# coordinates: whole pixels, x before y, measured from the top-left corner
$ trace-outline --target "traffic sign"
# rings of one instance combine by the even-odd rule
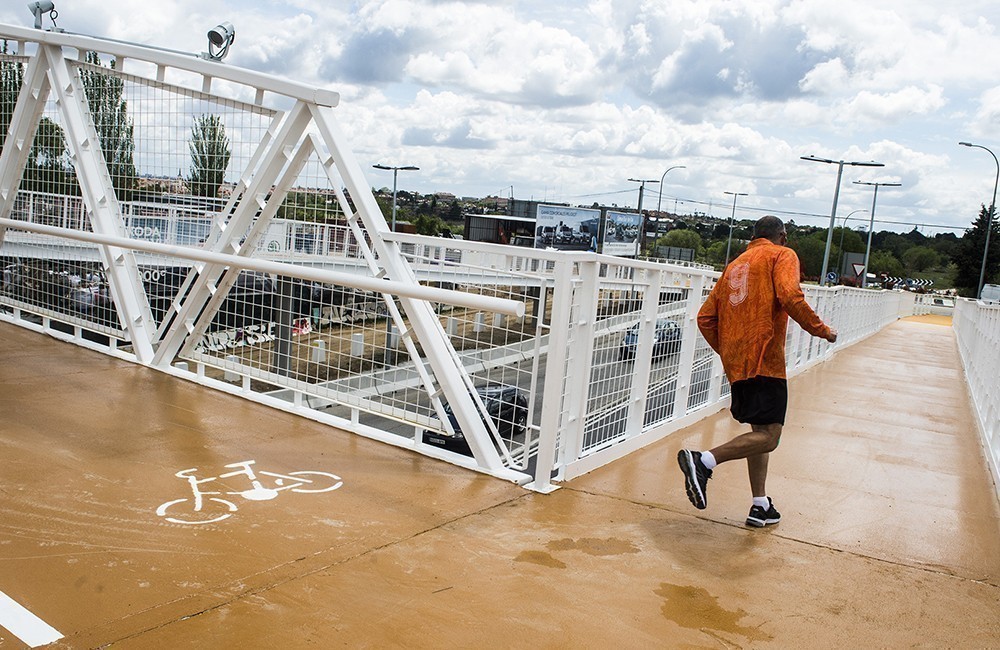
[[[865,269],[865,264],[854,263],[852,266],[856,276],[861,276]]]
[[[830,282],[835,282],[838,278],[837,274],[835,272],[831,271],[827,273],[827,281]]]

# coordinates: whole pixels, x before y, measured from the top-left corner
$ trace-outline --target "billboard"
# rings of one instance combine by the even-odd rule
[[[553,248],[561,250],[595,250],[600,226],[600,210],[550,205],[538,205],[536,219],[535,248]]]
[[[607,215],[603,252],[608,255],[629,256],[636,256],[637,244],[640,232],[641,222],[641,215],[637,213],[627,213],[608,210]]]

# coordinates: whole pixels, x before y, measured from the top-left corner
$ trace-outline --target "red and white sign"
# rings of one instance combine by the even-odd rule
[[[853,263],[852,266],[856,276],[860,277],[865,269],[865,264]]]

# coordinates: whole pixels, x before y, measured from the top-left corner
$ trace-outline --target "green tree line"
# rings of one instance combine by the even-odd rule
[[[962,236],[950,233],[927,236],[915,229],[906,233],[879,231],[873,233],[868,272],[896,277],[935,278],[935,285],[956,288],[964,295],[974,295],[977,289],[986,239],[989,210],[984,205],[977,218]],[[732,239],[729,243],[729,226],[725,223],[690,225],[680,220],[675,228],[656,240],[649,252],[654,253],[658,245],[694,249],[696,260],[722,268],[726,261],[726,249],[729,244],[729,261],[743,252],[752,235],[753,221],[742,221],[734,225]],[[828,232],[825,228],[798,226],[791,220],[788,225],[788,244],[798,255],[802,270],[807,279],[817,280],[822,268]],[[842,270],[846,253],[865,254],[868,233],[837,226],[833,233],[828,269],[835,271]],[[986,269],[986,282],[1000,282],[1000,222],[994,218]]]

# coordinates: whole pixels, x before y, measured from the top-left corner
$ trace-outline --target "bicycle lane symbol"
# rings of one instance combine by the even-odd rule
[[[280,492],[288,490],[298,493],[320,493],[334,491],[344,484],[339,476],[326,472],[309,470],[295,471],[284,474],[261,470],[254,472],[254,459],[225,465],[234,470],[215,476],[200,478],[196,477],[197,467],[179,471],[174,475],[187,481],[193,496],[164,502],[156,510],[156,514],[172,523],[198,525],[219,522],[229,517],[238,510],[237,505],[230,500],[213,495],[237,495],[252,501],[261,501],[275,499]],[[213,491],[204,489],[200,486],[222,479],[231,478],[244,475],[252,487],[236,491]],[[270,487],[264,485],[260,477],[267,477]]]

